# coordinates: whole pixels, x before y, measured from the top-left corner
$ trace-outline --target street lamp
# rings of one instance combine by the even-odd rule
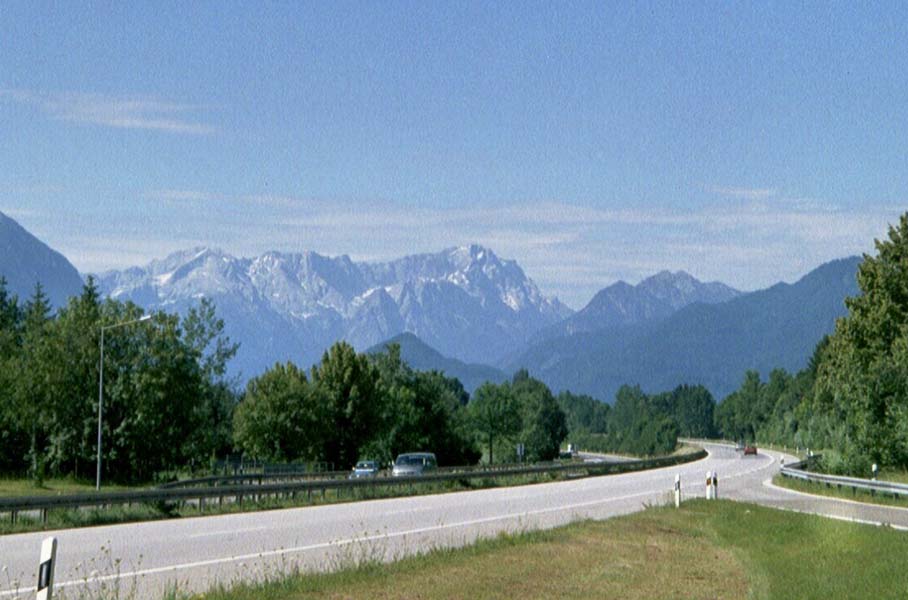
[[[104,358],[104,332],[107,330],[150,320],[152,315],[148,314],[137,319],[101,327],[100,349],[99,388],[98,413],[97,448],[96,490],[100,490],[101,472],[102,438],[102,421],[103,399],[103,380]]]

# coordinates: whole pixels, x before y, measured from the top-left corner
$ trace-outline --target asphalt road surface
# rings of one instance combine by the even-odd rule
[[[792,510],[827,514],[840,518],[908,526],[908,510],[864,505],[800,494],[769,486],[767,481],[778,471],[780,454],[762,451],[758,456],[743,457],[728,446],[706,444],[710,457],[684,465],[634,473],[524,486],[258,512],[55,531],[51,534],[59,538],[55,589],[66,589],[69,595],[120,589],[121,597],[156,599],[171,585],[186,591],[204,591],[214,585],[259,579],[291,570],[324,570],[350,566],[364,560],[390,560],[440,547],[457,546],[500,533],[552,527],[583,518],[600,519],[641,510],[647,505],[668,502],[676,474],[681,474],[684,497],[704,496],[706,470],[718,471],[720,497],[746,500]],[[0,599],[33,597],[41,542],[50,532],[0,536],[0,595]]]

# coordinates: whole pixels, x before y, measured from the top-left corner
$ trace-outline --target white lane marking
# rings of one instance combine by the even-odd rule
[[[307,551],[386,539],[390,539],[429,532],[483,524],[498,521],[590,507],[645,496],[650,496],[662,493],[658,491],[646,491],[627,495],[561,506],[457,522],[456,523],[435,525],[396,532],[370,535],[283,549],[271,550],[231,557],[212,559],[100,576],[87,580],[73,580],[55,583],[55,587],[67,587],[85,585],[122,578],[131,578],[241,561],[299,553]],[[36,591],[35,587],[12,589],[0,591],[0,596],[12,596]]]
[[[243,533],[247,533],[272,529],[270,526],[262,526],[258,527],[224,530],[221,530],[195,534],[187,536],[189,539],[196,538],[208,537],[222,535]]]

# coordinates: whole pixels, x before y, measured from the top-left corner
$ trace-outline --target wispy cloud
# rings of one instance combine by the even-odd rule
[[[759,289],[781,280],[793,281],[824,261],[873,250],[873,239],[886,236],[887,224],[897,221],[900,210],[890,206],[862,205],[860,209],[829,205],[818,201],[795,203],[742,198],[735,202],[717,201],[696,210],[663,206],[619,210],[555,202],[516,204],[508,206],[438,207],[405,205],[378,201],[356,203],[280,195],[225,195],[204,190],[173,188],[144,193],[148,202],[167,200],[178,204],[180,218],[175,222],[171,210],[145,210],[140,225],[130,229],[112,223],[90,239],[78,239],[83,228],[71,222],[73,234],[52,241],[85,272],[144,264],[171,251],[201,245],[216,246],[238,256],[255,256],[269,250],[297,252],[310,249],[327,255],[349,254],[355,260],[380,261],[474,242],[487,245],[504,258],[516,259],[546,294],[555,294],[575,308],[581,308],[598,290],[621,278],[632,283],[663,269],[683,269],[704,280],[720,280],[740,289]]]
[[[213,133],[217,130],[212,126],[193,119],[189,116],[205,107],[197,105],[180,103],[142,96],[129,96],[119,97],[82,93],[42,93],[24,90],[0,90],[0,99],[5,99],[39,108],[55,119],[59,120],[98,125],[116,128],[154,130],[178,134],[204,135]]]
[[[192,190],[164,189],[166,190],[156,190],[145,193],[143,197],[149,199],[180,202],[205,202],[219,199],[219,196],[207,192]]]
[[[715,186],[711,186],[706,189],[715,194],[728,197],[750,200],[758,200],[770,198],[777,195],[777,190],[770,188],[757,188],[737,187]]]

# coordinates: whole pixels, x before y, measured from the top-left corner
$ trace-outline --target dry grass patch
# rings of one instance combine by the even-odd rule
[[[420,599],[567,599],[612,598],[618,599],[683,598],[697,599],[743,598],[748,588],[745,568],[731,550],[716,547],[710,538],[677,512],[659,509],[624,518],[598,522],[585,522],[550,531],[502,537],[459,550],[441,550],[388,565],[373,564],[348,572],[300,577],[262,586],[239,587],[227,592],[213,592],[205,597],[217,600],[264,599]],[[717,592],[711,582],[723,581],[722,591]]]

